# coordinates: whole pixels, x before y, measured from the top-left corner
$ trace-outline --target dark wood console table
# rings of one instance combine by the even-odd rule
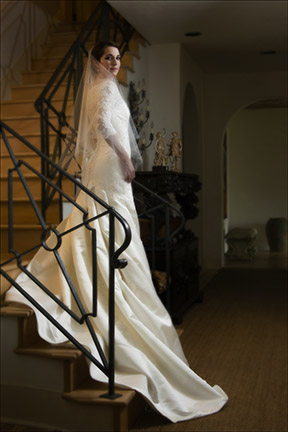
[[[136,207],[139,215],[142,239],[152,271],[156,270],[166,274],[168,288],[158,294],[170,313],[175,323],[181,322],[183,312],[194,302],[201,299],[198,280],[200,268],[198,262],[198,239],[191,230],[186,229],[185,222],[198,216],[198,210],[197,206],[198,198],[196,194],[202,187],[197,175],[166,171],[141,171],[136,173],[135,182],[133,186]],[[141,185],[147,188],[179,209],[184,217],[184,224],[181,225],[181,217],[171,209],[169,223],[167,217],[167,211],[160,207],[156,197],[140,187]],[[178,227],[179,231],[174,237],[168,238],[167,232],[172,233]],[[153,231],[155,235],[155,247],[152,251]],[[151,207],[156,209],[152,216]]]

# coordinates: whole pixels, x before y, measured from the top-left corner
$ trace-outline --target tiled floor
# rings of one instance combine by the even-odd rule
[[[287,252],[274,252],[265,251],[261,252],[257,252],[254,259],[252,261],[236,260],[228,260],[227,258],[224,267],[229,268],[269,268],[287,268],[287,263],[288,259],[287,256]]]

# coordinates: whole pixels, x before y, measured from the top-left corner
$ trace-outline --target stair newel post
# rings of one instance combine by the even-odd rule
[[[166,231],[165,240],[165,246],[166,254],[165,258],[166,264],[166,279],[167,295],[166,299],[167,303],[166,305],[167,309],[171,316],[171,300],[170,279],[170,210],[168,206],[166,204],[165,209],[165,233]]]
[[[115,240],[115,221],[114,216],[110,211],[109,218],[110,233],[109,240],[109,370],[109,392],[110,396],[113,396],[115,392],[115,328],[115,272],[113,258],[114,258]]]
[[[115,399],[121,397],[121,395],[115,393],[115,265],[114,261],[115,247],[115,215],[110,210],[109,215],[109,308],[109,349],[108,374],[109,384],[109,389],[108,394],[101,395],[101,397],[111,399]]]

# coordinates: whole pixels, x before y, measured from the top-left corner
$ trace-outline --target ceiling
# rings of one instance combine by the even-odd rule
[[[151,44],[181,43],[190,54],[193,59],[198,62],[203,70],[207,72],[242,72],[287,70],[287,0],[194,0],[180,1],[167,0],[141,1],[135,0],[125,1],[107,1],[126,18],[135,28]],[[184,36],[188,32],[201,32],[200,36],[192,37]],[[263,51],[276,51],[276,54],[259,54]]]

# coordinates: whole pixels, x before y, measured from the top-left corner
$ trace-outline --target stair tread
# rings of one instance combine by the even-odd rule
[[[31,99],[13,99],[2,101],[1,100],[1,105],[8,104],[21,104],[30,103],[34,105],[35,101],[35,98]],[[63,101],[63,98],[58,98],[53,99],[53,101],[58,101],[56,102]],[[73,98],[68,98],[68,100],[73,100]],[[22,86],[23,85],[19,86],[22,87]],[[34,73],[36,72],[35,70]],[[39,73],[41,73],[40,71]]]
[[[53,345],[43,340],[41,340],[36,343],[28,347],[20,347],[16,348],[14,352],[18,354],[29,355],[33,354],[33,355],[49,357],[50,358],[68,360],[74,360],[84,354],[72,344],[68,343]]]
[[[38,179],[41,180],[39,176],[35,174],[25,174],[25,179],[38,180]],[[1,180],[6,179],[7,179],[7,173],[4,172],[4,174],[1,170],[1,174],[0,176]],[[19,177],[15,177],[14,179],[19,179],[20,181],[20,178]]]
[[[14,120],[23,120],[27,119],[28,120],[40,120],[40,114],[36,112],[36,113],[32,115],[20,116],[19,115],[15,116],[2,116],[2,120],[7,120],[5,121]],[[57,115],[55,114],[51,114],[50,113],[49,118],[57,118]]]
[[[40,119],[40,115],[36,112],[36,114],[24,116],[18,116],[20,115],[14,116],[2,116],[2,120],[20,120],[26,119],[31,120],[38,120]],[[54,116],[55,118],[55,115]]]
[[[13,302],[15,303],[10,302],[12,303],[6,303],[2,304],[0,310],[0,314],[1,316],[14,317],[28,317],[33,315],[34,311],[28,306],[24,304]]]
[[[40,155],[36,153],[31,151],[32,152],[15,152],[14,155],[16,158],[16,159],[20,157],[26,158],[37,157],[38,157],[39,159]],[[1,155],[1,158],[5,159],[6,158],[10,158],[10,156],[8,153],[6,154]]]
[[[39,224],[14,224],[13,227],[13,229],[21,229],[25,228],[30,229],[43,229],[43,227]],[[9,224],[1,224],[1,228],[4,229],[8,229]]]
[[[23,84],[16,86],[12,86],[11,89],[28,88],[33,88],[44,87],[47,85],[44,83],[38,83],[34,84]],[[62,85],[61,83],[59,87],[63,87],[67,84],[64,83]],[[34,101],[35,103],[35,98]]]
[[[136,391],[131,389],[115,388],[115,393],[122,395],[118,398],[114,399],[102,398],[103,394],[107,394],[108,392],[107,384],[101,383],[88,378],[88,380],[83,383],[78,387],[74,390],[69,392],[65,392],[62,396],[66,399],[72,400],[76,401],[80,403],[94,403],[106,405],[108,404],[110,405],[127,406],[136,395]]]
[[[28,197],[28,196],[26,197],[17,197],[13,198],[13,202],[20,203],[27,203],[27,200],[30,201]],[[1,203],[8,203],[8,198],[1,198]],[[56,204],[60,203],[59,202],[59,199],[55,198],[51,201]],[[41,203],[41,198],[34,198],[35,201]]]
[[[32,69],[30,70],[24,71],[23,74],[32,74],[39,73],[37,74],[44,73],[51,73],[51,74],[55,72],[55,69],[45,69],[45,71],[40,71],[37,69]]]
[[[33,173],[34,174],[24,174],[25,179],[35,180],[39,180],[40,182],[41,178],[39,177],[40,176]],[[4,176],[1,170],[1,174],[0,176],[1,180],[6,179],[7,179],[7,173],[4,172]],[[62,181],[69,181],[71,180],[64,176],[63,175]],[[14,179],[20,179],[19,177],[15,177]]]
[[[40,137],[41,135],[41,133],[39,132],[25,132],[20,136],[24,137],[28,136],[35,137]],[[49,133],[50,137],[52,135],[56,135],[56,132],[51,131],[53,132]],[[6,134],[10,137],[14,135],[8,134]]]

